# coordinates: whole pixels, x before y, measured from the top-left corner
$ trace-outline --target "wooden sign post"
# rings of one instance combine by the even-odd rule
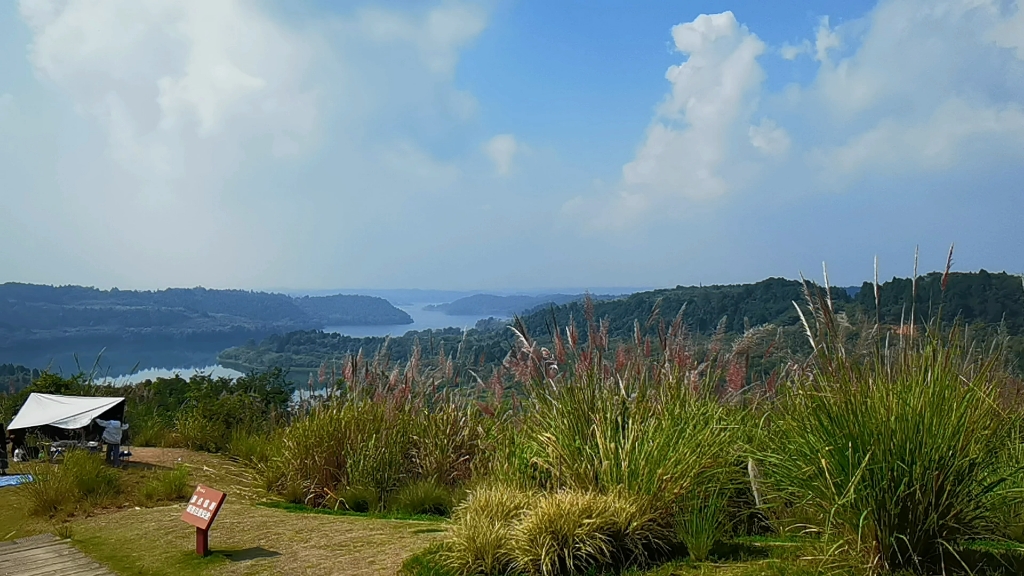
[[[209,529],[219,512],[226,497],[224,493],[202,485],[198,485],[181,517],[182,520],[196,527],[196,553],[201,556],[209,555]]]

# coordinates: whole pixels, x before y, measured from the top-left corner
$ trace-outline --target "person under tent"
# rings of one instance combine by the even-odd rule
[[[120,453],[122,435],[123,431],[128,429],[129,425],[117,420],[107,420],[95,419],[94,422],[103,428],[102,441],[107,445],[106,460],[115,467],[120,467],[121,462]]]

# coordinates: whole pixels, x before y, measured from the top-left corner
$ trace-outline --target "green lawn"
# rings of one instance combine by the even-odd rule
[[[319,576],[338,574],[369,575],[396,574],[405,559],[443,536],[444,525],[433,518],[430,522],[302,513],[259,505],[262,495],[248,483],[244,469],[219,456],[177,450],[135,449],[137,465],[146,462],[168,468],[179,462],[189,466],[192,483],[203,483],[225,491],[229,496],[210,534],[211,556],[203,559],[194,554],[194,529],[180,520],[183,504],[150,508],[131,506],[96,510],[69,518],[61,531],[56,530],[53,522],[32,517],[21,487],[0,489],[0,510],[4,510],[3,540],[47,532],[68,531],[73,544],[120,575],[152,575],[156,576],[309,574]],[[138,482],[147,473],[138,466],[126,472],[127,482]]]

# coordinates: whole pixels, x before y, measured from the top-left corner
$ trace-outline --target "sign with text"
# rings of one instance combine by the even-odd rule
[[[198,485],[180,519],[190,524],[201,530],[206,531],[212,524],[220,510],[226,497],[224,493],[202,485]]]

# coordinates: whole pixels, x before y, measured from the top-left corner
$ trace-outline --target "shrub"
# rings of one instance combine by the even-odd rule
[[[717,482],[696,490],[681,499],[680,506],[675,518],[675,529],[678,540],[684,544],[691,557],[698,562],[706,560],[713,546],[728,536],[732,524],[728,488],[723,478],[721,483]]]
[[[249,429],[236,428],[231,430],[230,436],[226,446],[227,453],[233,458],[258,469],[268,466],[271,462],[280,452],[280,440],[278,436],[273,434],[255,432]]]
[[[130,422],[128,437],[129,442],[134,446],[147,447],[161,447],[170,442],[172,430],[162,418],[152,409],[137,409],[126,415],[126,421]]]
[[[671,540],[671,535],[641,500],[623,495],[562,491],[542,496],[536,500],[522,519],[515,527],[512,536],[516,567],[528,573],[545,575],[576,574],[589,570],[646,563],[650,552],[666,550]]]
[[[413,430],[413,459],[416,476],[447,486],[452,486],[467,482],[471,477],[474,460],[480,452],[485,433],[481,410],[453,402],[444,402],[429,412],[421,412],[416,415]]]
[[[25,485],[24,488],[32,504],[32,512],[37,515],[52,516],[60,514],[70,514],[83,507],[94,507],[108,504],[121,493],[120,477],[117,470],[106,466],[102,456],[79,450],[68,451],[59,465],[39,464],[32,468],[33,481]]]
[[[336,507],[340,507],[354,512],[367,513],[379,512],[381,508],[381,503],[378,492],[374,488],[358,487],[349,487],[339,491],[337,495]]]
[[[335,491],[349,486],[372,489],[376,492],[378,502],[385,501],[411,472],[412,441],[408,413],[375,402],[352,402],[340,400],[328,405],[317,407],[305,417],[296,421],[284,432],[281,453],[277,460],[278,469],[284,472],[280,486],[303,486],[308,504],[318,506],[326,502]]]
[[[194,407],[182,409],[175,418],[175,435],[177,443],[192,450],[198,450],[216,452],[225,442],[227,434],[227,429],[221,420],[209,417],[202,411]]]
[[[481,487],[471,492],[466,500],[454,509],[449,541],[440,556],[445,566],[460,574],[470,575],[480,574],[489,575],[506,573],[512,568],[515,558],[511,545],[513,526],[527,510],[534,494],[498,485]]]
[[[397,491],[388,502],[387,510],[413,515],[425,514],[441,516],[447,516],[451,511],[453,500],[453,495],[450,489],[429,481],[420,481],[405,486]]]
[[[148,481],[140,488],[139,495],[142,501],[149,504],[157,502],[186,500],[191,492],[189,484],[189,472],[187,467],[178,464],[174,469],[161,472],[153,478]]]
[[[1014,428],[1014,433],[1008,448],[1005,452],[1002,465],[1008,480],[998,493],[995,507],[997,518],[997,522],[1001,529],[1001,536],[1018,543],[1024,543],[1024,422],[1018,414]]]
[[[630,375],[613,381],[587,372],[567,381],[542,385],[531,394],[531,410],[525,417],[523,435],[528,462],[540,465],[550,478],[550,487],[605,492],[622,489],[629,493],[662,500],[666,505],[733,462],[738,452],[738,435],[728,412],[713,397],[691,392],[684,383],[672,379],[656,381],[642,375]]]
[[[763,453],[768,479],[787,503],[816,513],[816,529],[829,537],[838,536],[852,548],[863,552],[871,565],[890,570],[931,570],[956,562],[948,550],[966,538],[994,536],[993,513],[1000,485],[1005,479],[1005,450],[1010,444],[1008,420],[999,408],[993,384],[998,378],[993,359],[979,361],[955,331],[947,342],[931,337],[915,339],[901,347],[883,348],[864,360],[821,343],[812,371],[779,403]]]

